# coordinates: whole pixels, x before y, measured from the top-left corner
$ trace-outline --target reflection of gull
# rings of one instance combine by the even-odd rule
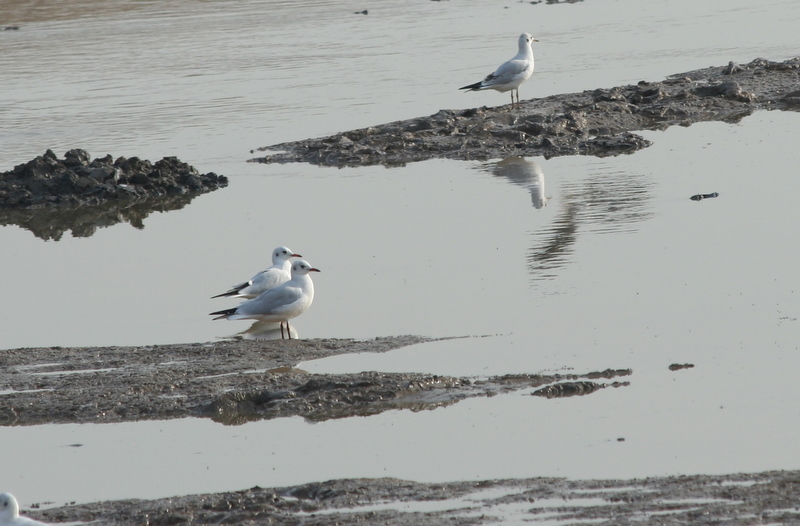
[[[272,266],[258,273],[248,281],[233,286],[229,291],[212,297],[212,298],[223,297],[233,297],[254,298],[262,293],[283,283],[289,281],[291,265],[289,261],[290,257],[303,257],[291,251],[288,247],[283,246],[275,249],[272,254]]]
[[[531,46],[532,42],[539,42],[533,36],[524,32],[518,39],[519,50],[516,56],[499,66],[495,72],[489,75],[482,81],[460,88],[469,91],[475,91],[487,89],[492,89],[502,92],[511,91],[512,108],[514,104],[514,91],[518,92],[516,102],[519,107],[519,86],[531,76],[534,70],[534,58]]]
[[[491,168],[495,175],[505,177],[515,184],[529,189],[531,193],[532,203],[535,208],[539,209],[547,205],[547,199],[545,196],[545,180],[543,172],[539,164],[534,161],[527,160],[522,157],[509,157],[497,163]]]
[[[2,493],[0,496],[0,526],[40,526],[45,524],[45,523],[28,518],[19,516],[19,506],[17,501],[14,496],[8,493]]]
[[[585,234],[614,233],[635,231],[639,223],[648,219],[653,214],[649,211],[653,183],[650,177],[641,174],[612,170],[602,166],[583,178],[561,184],[560,211],[550,225],[534,232],[534,244],[528,256],[529,270],[536,279],[554,277],[556,269],[563,267],[569,262],[580,232]]]
[[[284,333],[283,324],[280,322],[266,321],[256,321],[247,329],[236,334],[236,337],[246,340],[267,340],[280,339],[284,338]],[[298,338],[298,333],[294,327],[290,327],[288,331],[289,333],[289,339]]]
[[[283,338],[283,325],[285,322],[289,339],[293,337],[290,331],[289,320],[298,316],[305,312],[312,303],[314,296],[314,287],[308,272],[321,272],[303,260],[299,260],[294,262],[291,268],[291,280],[265,292],[255,298],[242,303],[239,307],[210,313],[217,316],[216,320],[224,318],[231,320],[246,319],[255,319],[261,322],[279,322]]]

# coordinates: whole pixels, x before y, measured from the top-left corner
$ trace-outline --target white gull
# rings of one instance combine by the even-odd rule
[[[42,526],[46,524],[26,517],[19,516],[19,506],[15,497],[9,493],[2,493],[0,496],[0,526]]]
[[[488,89],[492,89],[502,92],[511,91],[512,108],[514,104],[514,90],[517,94],[516,103],[519,108],[519,86],[531,76],[534,70],[534,58],[531,43],[539,41],[528,33],[522,33],[518,40],[519,50],[516,56],[499,66],[495,72],[490,74],[482,81],[460,88],[469,91],[476,91]]]
[[[242,303],[239,307],[210,313],[218,319],[236,320],[241,319],[253,319],[265,322],[280,322],[282,338],[284,323],[291,339],[289,320],[299,316],[307,310],[313,301],[314,297],[314,287],[309,272],[320,272],[320,270],[312,267],[306,260],[298,260],[292,264],[290,280],[261,294],[257,297]]]
[[[212,298],[223,297],[240,297],[249,299],[257,297],[262,293],[283,283],[288,281],[291,277],[290,273],[291,265],[289,259],[293,257],[303,257],[295,253],[286,246],[276,247],[272,254],[272,266],[258,273],[248,281],[234,285],[231,289],[224,293],[212,297]]]

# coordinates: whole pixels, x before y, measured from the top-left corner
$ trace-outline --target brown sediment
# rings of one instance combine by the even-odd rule
[[[183,208],[199,195],[227,186],[228,179],[212,172],[203,174],[175,157],[166,157],[154,163],[135,157],[114,159],[109,155],[92,160],[86,150],[74,149],[66,152],[63,159],[59,159],[51,150],[0,175],[0,225],[16,224],[45,240],[59,240],[68,230],[76,237],[89,237],[99,228],[110,226],[120,222],[128,222],[136,228],[143,228],[143,219],[155,211],[165,211]]]
[[[607,156],[633,152],[650,145],[650,141],[632,132],[643,130],[661,130],[674,125],[686,126],[703,121],[737,122],[756,110],[799,110],[800,106],[800,57],[782,62],[775,62],[760,58],[742,66],[734,63],[672,75],[660,82],[641,81],[637,84],[558,95],[524,101],[519,111],[505,106],[458,110],[442,110],[433,115],[348,131],[325,137],[285,143],[259,148],[259,150],[279,152],[249,160],[252,162],[273,163],[301,162],[331,166],[398,165],[435,158],[462,160],[482,160],[520,156],[543,156],[584,155]]]
[[[375,524],[398,526],[437,525],[465,525],[538,523],[617,525],[621,524],[700,525],[800,524],[800,471],[773,471],[754,474],[658,477],[628,480],[572,480],[561,478],[512,479],[439,483],[420,483],[389,478],[337,480],[282,488],[253,488],[241,491],[151,500],[129,500],[73,505],[25,513],[38,519],[50,522],[96,521],[107,525],[246,524],[340,526]]]
[[[426,410],[449,405],[466,398],[547,386],[562,396],[590,393],[605,386],[620,387],[622,383],[591,382],[594,387],[579,393],[570,384],[590,379],[613,378],[633,374],[627,369],[580,374],[512,375],[484,378],[448,377],[413,372],[401,373],[366,372],[346,374],[310,374],[294,367],[304,361],[345,353],[382,352],[431,340],[414,336],[400,336],[361,341],[326,339],[321,340],[263,341],[240,340],[209,343],[161,345],[135,347],[31,348],[0,351],[0,384],[5,388],[0,409],[0,425],[31,425],[61,423],[101,423],[191,417],[206,417],[225,424],[235,425],[254,420],[301,416],[313,421],[376,414],[392,409]]]

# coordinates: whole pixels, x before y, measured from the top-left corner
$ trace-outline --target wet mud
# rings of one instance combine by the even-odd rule
[[[640,524],[748,525],[753,524],[800,524],[800,471],[777,471],[773,472],[719,476],[685,476],[622,480],[570,480],[559,478],[543,478],[426,484],[393,479],[361,479],[339,480],[281,488],[253,488],[241,491],[170,498],[149,501],[129,500],[73,505],[26,513],[30,516],[49,522],[95,521],[111,525],[250,524],[342,526],[361,524],[377,524],[402,526],[431,525],[471,525],[521,523],[617,525]]]
[[[465,378],[409,373],[366,372],[330,375],[310,374],[295,367],[301,362],[344,353],[382,352],[430,340],[412,335],[361,341],[345,340],[239,341],[130,347],[63,348],[31,348],[0,351],[0,425],[32,425],[62,423],[100,423],[192,417],[206,417],[227,425],[236,425],[255,420],[300,416],[312,421],[377,414],[391,409],[428,410],[453,404],[470,397],[488,396],[525,389],[534,390],[531,394],[548,398],[589,394],[605,387],[620,387],[628,385],[624,378],[633,373],[628,369],[583,373],[543,375],[510,375],[482,378]]]
[[[331,339],[280,341],[237,341],[132,347],[34,348],[0,350],[0,424],[93,423],[202,416],[233,426],[255,419],[301,416],[313,421],[379,413],[388,409],[433,410],[473,396],[489,396],[526,389],[529,395],[550,398],[587,395],[603,388],[625,387],[633,371],[628,369],[599,371],[585,374],[508,375],[485,378],[460,378],[407,373],[310,374],[296,368],[304,361],[351,352],[382,352],[432,340],[414,335],[360,341]],[[281,488],[253,488],[239,491],[148,500],[123,500],[52,507],[57,503],[39,503],[22,514],[51,523],[82,521],[108,525],[227,524],[328,525],[385,524],[393,525],[484,524],[548,521],[563,524],[707,524],[800,523],[800,472],[794,471],[716,476],[685,476],[628,480],[577,480],[546,478],[470,481],[431,484],[391,479],[336,480]],[[676,364],[675,370],[692,365]]]
[[[74,237],[88,237],[98,229],[126,221],[137,228],[143,228],[143,219],[155,211],[168,211],[182,208],[198,195],[227,186],[227,178],[213,173],[201,174],[193,167],[174,157],[166,157],[154,163],[134,157],[113,159],[111,155],[91,160],[88,152],[73,148],[60,160],[51,150],[0,175],[0,225],[14,224],[31,231],[35,236],[45,240],[59,240],[65,232],[71,231]]]
[[[253,420],[299,416],[314,421],[373,414],[392,409],[433,410],[470,398],[526,390],[528,395],[546,398],[590,395],[603,388],[624,388],[633,371],[626,369],[547,375],[508,375],[483,378],[373,372],[320,376],[302,371],[302,362],[343,353],[383,352],[429,340],[415,335],[364,340],[235,341],[131,347],[45,348],[0,350],[0,425],[11,426],[63,423],[101,423],[203,416],[230,426]],[[207,495],[193,495],[147,501],[131,500],[51,507],[52,502],[22,513],[47,522],[96,521],[100,524],[415,524],[484,524],[533,521],[604,524],[707,524],[800,523],[800,471],[783,471],[752,474],[588,481],[547,478],[427,484],[391,479],[338,480],[285,488],[258,488]],[[524,101],[520,112],[506,107],[443,111],[431,116],[341,133],[330,137],[277,145],[262,150],[281,151],[254,162],[305,162],[329,166],[396,165],[433,158],[480,160],[513,156],[612,155],[634,152],[650,143],[632,132],[712,120],[735,122],[759,109],[800,110],[800,58],[780,63],[759,59],[742,66],[734,64],[671,76],[667,80]],[[147,187],[143,179],[123,179],[119,171],[100,173],[80,151],[72,150],[73,165],[84,171],[77,179],[100,190],[46,194],[40,191],[49,183],[18,173],[17,181],[38,180],[39,191],[17,188],[3,195],[3,206],[22,212],[104,206],[104,191],[125,196],[127,204],[135,201],[120,185]],[[23,216],[39,238],[56,239],[71,227],[75,236],[112,221],[116,211],[98,211],[95,219],[77,219],[74,227],[52,226],[46,216]],[[143,191],[141,198],[180,196],[209,190],[186,184]],[[130,206],[129,221],[135,226],[149,212]],[[62,163],[49,151],[37,163]],[[673,364],[670,369],[677,372],[693,364]]]
[[[524,101],[519,111],[506,106],[458,110],[442,110],[434,115],[343,132],[330,136],[262,147],[258,150],[276,152],[249,161],[265,163],[301,162],[336,167],[382,164],[391,167],[434,158],[462,160],[482,160],[522,156],[544,156],[583,155],[608,156],[634,152],[650,145],[649,141],[632,132],[643,130],[661,130],[674,125],[686,126],[703,121],[737,122],[758,109],[800,111],[800,57],[781,62],[758,59],[743,65],[733,63],[672,75],[660,82],[642,81],[638,84],[559,95]]]

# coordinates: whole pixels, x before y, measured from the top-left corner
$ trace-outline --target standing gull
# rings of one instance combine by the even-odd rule
[[[476,91],[488,89],[492,89],[502,92],[511,91],[512,108],[514,105],[514,90],[517,94],[516,101],[517,107],[519,107],[519,86],[531,76],[534,70],[534,58],[531,46],[532,42],[538,42],[538,40],[528,33],[522,33],[518,39],[519,50],[516,56],[499,66],[495,72],[489,75],[482,81],[460,88],[469,91]]]
[[[45,526],[45,523],[28,518],[19,516],[19,506],[15,497],[9,493],[2,493],[0,496],[0,526]]]
[[[288,333],[289,329],[289,320],[302,314],[308,309],[314,299],[314,289],[312,280],[308,274],[312,272],[321,272],[304,260],[298,260],[292,264],[290,280],[261,294],[257,297],[243,303],[238,307],[209,313],[218,316],[214,319],[226,319],[230,320],[247,319],[254,319],[264,322],[280,322],[282,339],[284,322]],[[291,339],[291,332],[289,332],[288,338]]]
[[[295,253],[286,246],[276,247],[272,254],[272,266],[258,273],[248,281],[234,285],[231,289],[224,293],[212,297],[212,298],[223,297],[241,297],[249,299],[254,298],[266,291],[288,281],[291,277],[290,273],[291,265],[289,259],[293,257],[303,257]]]

